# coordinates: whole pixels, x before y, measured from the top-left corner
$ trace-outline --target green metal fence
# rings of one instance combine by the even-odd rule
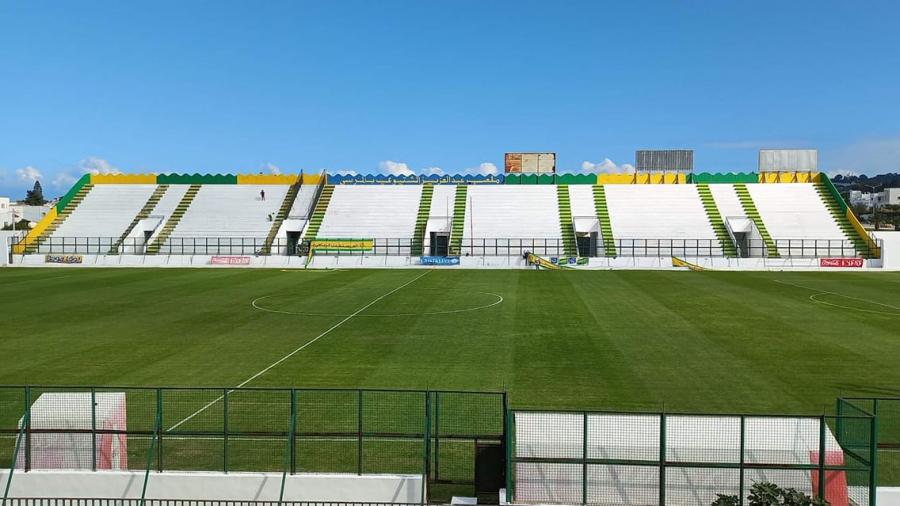
[[[114,468],[165,471],[244,471],[293,473],[318,472],[421,474],[427,476],[431,485],[464,485],[462,492],[472,493],[477,444],[489,442],[502,446],[507,394],[491,392],[326,389],[71,387],[0,387],[0,467],[21,472],[51,468],[100,470]]]
[[[258,471],[282,473],[319,472],[418,474],[427,477],[430,500],[446,500],[452,495],[474,495],[479,452],[492,445],[506,457],[499,465],[507,486],[508,499],[517,503],[707,505],[720,493],[745,497],[754,482],[769,481],[842,503],[874,506],[876,477],[884,484],[893,484],[898,475],[895,457],[900,446],[900,398],[837,399],[836,414],[813,416],[634,412],[509,410],[506,393],[405,390],[214,388],[65,387],[0,387],[0,466],[17,473],[40,469],[142,469],[146,482],[151,470]],[[886,437],[878,444],[879,427]]]
[[[895,487],[900,486],[900,397],[845,397],[837,400],[837,409],[839,414],[844,413],[854,414],[861,411],[871,413],[877,417],[877,482],[879,486],[886,486]]]
[[[248,500],[222,500],[168,499],[147,499],[143,500],[123,498],[9,498],[6,506],[425,506],[421,503],[409,503],[341,502],[280,501]]]
[[[507,432],[507,500],[518,503],[563,504],[608,504],[709,505],[718,494],[735,495],[745,500],[753,483],[766,481],[828,499],[834,504],[874,505],[875,495],[875,417],[861,408],[855,412],[833,416],[731,415],[602,412],[512,411]]]

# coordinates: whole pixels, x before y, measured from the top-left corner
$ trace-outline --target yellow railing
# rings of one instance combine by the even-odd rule
[[[21,241],[13,246],[13,253],[18,254],[23,254],[26,247],[36,241],[46,229],[57,217],[57,212],[56,207],[51,207],[49,211],[28,233]]]

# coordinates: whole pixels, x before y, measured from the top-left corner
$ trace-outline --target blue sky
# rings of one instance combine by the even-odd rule
[[[693,148],[698,171],[754,170],[759,147],[818,147],[822,169],[875,173],[900,169],[900,2],[648,2],[358,1],[278,2],[178,1],[128,2],[5,1],[0,2],[0,195],[19,196],[39,176],[50,195],[58,193],[83,171],[194,172],[353,170],[361,173],[442,170],[449,173],[486,171],[501,165],[504,151],[556,151],[561,170],[611,170],[633,161],[635,148]]]

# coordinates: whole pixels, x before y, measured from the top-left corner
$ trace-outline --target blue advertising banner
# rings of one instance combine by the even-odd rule
[[[588,258],[568,257],[550,257],[550,262],[556,265],[562,265],[560,266],[569,265],[588,265]]]
[[[459,257],[428,256],[427,256],[421,256],[420,261],[421,265],[459,265],[460,262]]]

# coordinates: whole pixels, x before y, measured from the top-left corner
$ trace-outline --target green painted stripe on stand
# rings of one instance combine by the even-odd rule
[[[260,255],[270,255],[272,245],[282,224],[287,217],[296,199],[302,184],[298,177],[298,181],[291,185],[283,200],[278,212],[273,222],[264,244],[260,251]]]
[[[606,198],[604,185],[593,185],[593,193],[595,210],[598,220],[605,253],[607,257],[616,257],[617,253],[609,216]]]
[[[560,229],[565,257],[569,257],[576,256],[577,252],[574,227],[572,222],[570,197],[568,185],[557,185],[557,195],[560,224]]]
[[[312,240],[316,239],[320,227],[324,219],[325,214],[329,205],[334,189],[334,185],[325,185],[322,190],[311,217],[306,231],[303,237],[306,240]]]
[[[453,216],[451,228],[451,232],[449,249],[451,255],[460,255],[461,251],[461,247],[464,231],[464,226],[466,210],[467,194],[467,185],[457,185],[455,194]]]
[[[147,218],[155,208],[162,197],[168,189],[170,185],[158,185],[142,208],[136,215],[128,227],[121,235],[113,246],[110,249],[108,253],[114,255],[119,254],[119,250],[121,246],[140,221]]]
[[[158,254],[162,246],[177,226],[183,216],[190,206],[193,200],[201,187],[198,183],[190,186],[164,225],[156,239],[147,247],[146,253],[151,255]]]
[[[423,254],[424,248],[424,238],[430,211],[434,187],[432,183],[425,183],[422,188],[419,206],[411,244],[410,253],[413,256],[419,256]]]
[[[726,257],[737,257],[737,250],[728,232],[708,185],[706,184],[697,184],[696,187],[709,221],[722,247]]]
[[[767,230],[763,221],[745,184],[735,184],[734,187],[736,193],[747,217],[753,221],[765,243],[768,253],[768,258],[779,258],[780,255],[774,242]]]

